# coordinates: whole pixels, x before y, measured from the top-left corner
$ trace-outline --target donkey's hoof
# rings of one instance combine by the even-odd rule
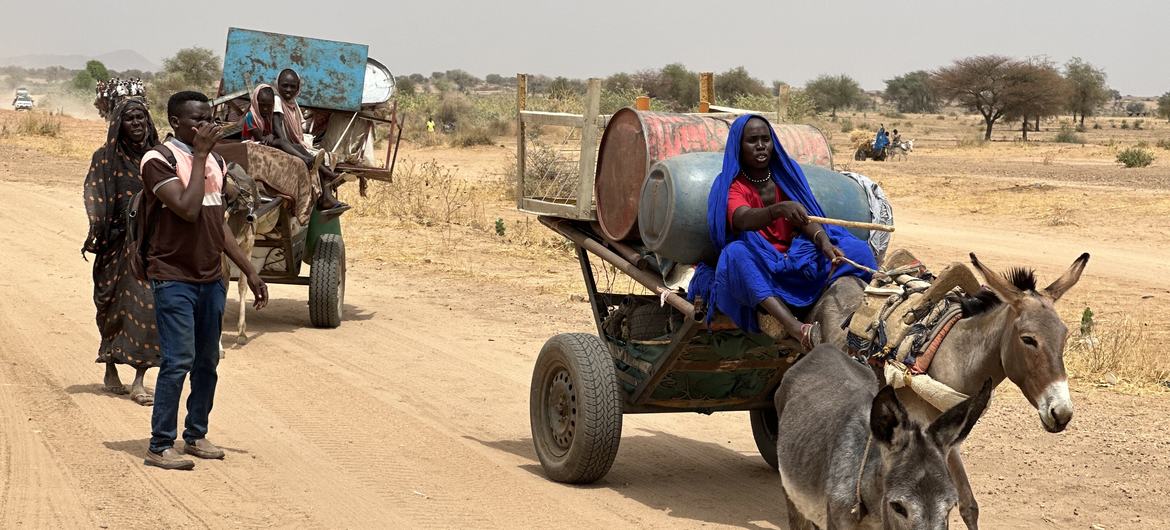
[[[248,337],[243,334],[241,334],[237,336],[236,340],[236,344],[241,346],[246,345],[248,341]]]

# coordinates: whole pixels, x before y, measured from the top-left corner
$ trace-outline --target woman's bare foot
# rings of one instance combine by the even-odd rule
[[[123,395],[127,393],[127,390],[120,380],[115,363],[107,363],[104,380],[104,389],[109,392],[119,395]]]
[[[143,406],[149,406],[153,404],[153,395],[146,390],[144,383],[145,368],[141,368],[136,370],[136,376],[130,390],[130,398],[136,403]]]

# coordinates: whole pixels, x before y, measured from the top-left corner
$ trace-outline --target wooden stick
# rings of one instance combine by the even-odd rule
[[[822,224],[826,224],[851,228],[855,228],[888,232],[895,232],[894,226],[871,223],[843,220],[820,217],[808,215],[809,221]]]

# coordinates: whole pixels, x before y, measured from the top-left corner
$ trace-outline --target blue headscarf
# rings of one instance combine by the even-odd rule
[[[708,199],[708,220],[709,236],[716,248],[721,249],[728,243],[728,195],[730,187],[741,171],[740,156],[743,133],[747,123],[752,119],[760,119],[766,124],[771,135],[774,153],[770,161],[771,178],[789,200],[795,201],[804,206],[809,215],[824,216],[824,212],[812,192],[801,168],[785,151],[769,122],[762,116],[751,114],[741,116],[732,123],[726,145],[722,171],[713,183]]]
[[[687,293],[690,300],[702,298],[714,308],[730,317],[742,329],[749,332],[759,332],[755,308],[765,297],[777,297],[790,306],[805,307],[815,302],[828,284],[843,276],[857,276],[868,282],[869,274],[848,264],[833,267],[829,259],[822,255],[814,243],[802,235],[797,236],[786,253],[781,253],[756,230],[737,232],[728,226],[728,195],[730,187],[741,171],[740,156],[743,133],[749,120],[756,118],[768,123],[761,115],[742,115],[733,122],[727,141],[722,170],[712,185],[708,200],[708,227],[710,240],[720,251],[719,263],[714,267],[707,263],[698,264]],[[800,203],[810,215],[824,217],[824,211],[816,199],[801,168],[786,152],[769,124],[774,150],[769,163],[771,178],[788,199]],[[840,226],[824,225],[824,230],[834,244],[853,261],[872,267],[876,265],[869,247]],[[708,320],[716,311],[707,311]]]

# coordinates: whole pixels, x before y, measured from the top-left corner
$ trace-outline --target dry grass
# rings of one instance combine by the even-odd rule
[[[1170,362],[1159,348],[1155,347],[1147,336],[1148,323],[1138,323],[1123,315],[1109,321],[1098,321],[1097,330],[1086,337],[1071,340],[1065,354],[1066,367],[1073,377],[1095,381],[1107,386],[1127,385],[1139,388],[1155,386],[1164,387],[1170,386]]]
[[[10,133],[19,136],[39,136],[53,138],[61,137],[62,121],[60,117],[50,112],[30,111],[22,114],[15,122]],[[0,135],[6,135],[10,132],[6,123],[0,131]]]

